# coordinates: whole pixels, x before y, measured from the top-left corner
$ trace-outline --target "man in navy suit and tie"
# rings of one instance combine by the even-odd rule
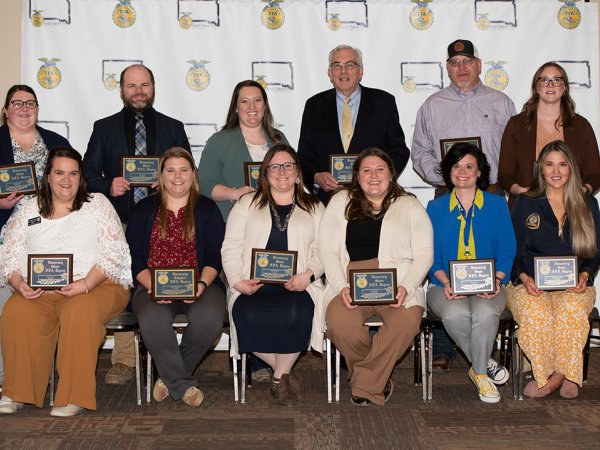
[[[150,69],[139,63],[125,68],[120,76],[120,93],[124,108],[117,113],[95,122],[83,161],[83,171],[91,192],[99,192],[107,196],[116,210],[125,227],[130,211],[134,204],[149,193],[149,188],[132,188],[121,172],[121,156],[150,155],[161,156],[168,147],[179,146],[191,150],[184,128],[183,123],[160,113],[153,108],[155,89],[154,76]],[[113,365],[105,377],[105,383],[120,385],[133,378],[135,363],[133,333],[127,332],[114,333],[115,343],[111,359]]]
[[[323,203],[327,204],[331,195],[341,187],[329,171],[329,154],[357,154],[368,147],[377,147],[388,153],[392,160],[398,176],[402,173],[410,156],[399,120],[399,116],[394,96],[384,91],[365,87],[359,84],[363,75],[362,53],[359,49],[346,45],[341,45],[330,51],[328,74],[334,88],[320,93],[307,100],[303,115],[298,149],[298,153],[305,181],[308,186],[313,185],[316,193]]]

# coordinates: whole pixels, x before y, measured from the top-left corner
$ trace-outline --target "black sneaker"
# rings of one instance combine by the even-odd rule
[[[384,388],[383,392],[384,398],[384,402],[387,402],[391,396],[391,395],[393,392],[393,384],[391,378],[389,378]]]
[[[371,401],[362,397],[352,396],[351,399],[351,403],[356,406],[358,406],[365,407],[370,405],[371,403]]]

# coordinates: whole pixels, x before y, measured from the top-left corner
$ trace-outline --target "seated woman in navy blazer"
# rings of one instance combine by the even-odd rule
[[[505,384],[508,379],[508,371],[490,357],[497,335],[499,318],[506,305],[506,300],[503,283],[508,281],[515,252],[515,239],[505,198],[485,192],[489,181],[490,167],[484,154],[472,144],[460,143],[453,146],[441,163],[441,171],[447,187],[451,192],[430,202],[427,209],[434,231],[434,262],[429,272],[430,285],[427,296],[428,305],[434,313],[441,317],[448,333],[461,349],[472,365],[467,374],[477,388],[481,400],[488,403],[500,402],[500,395],[495,385]],[[495,289],[493,293],[473,295],[456,295],[450,283],[449,260],[495,259],[495,273],[492,278]]]
[[[224,288],[218,276],[221,269],[220,250],[224,235],[224,224],[220,211],[213,201],[199,194],[197,175],[193,159],[188,151],[180,147],[171,147],[163,154],[160,161],[159,184],[158,192],[142,200],[135,206],[129,219],[126,235],[132,255],[132,272],[138,288],[132,301],[133,312],[138,319],[143,340],[154,359],[160,377],[154,385],[153,396],[156,401],[162,401],[169,395],[175,400],[183,399],[186,404],[196,407],[202,403],[205,394],[198,388],[194,372],[201,359],[210,348],[222,327],[225,309],[225,297]],[[154,267],[177,267],[194,266],[197,270],[198,283],[197,300],[175,301],[153,301],[150,297],[152,286],[150,269]],[[172,325],[177,314],[186,314],[188,323],[179,346]]]
[[[517,241],[517,253],[513,264],[512,277],[514,287],[507,288],[508,306],[519,326],[518,334],[519,344],[531,362],[534,378],[524,389],[524,395],[534,398],[546,396],[560,388],[560,394],[564,399],[577,397],[582,383],[582,353],[589,331],[588,316],[596,299],[593,277],[600,266],[600,213],[597,200],[588,193],[583,185],[575,159],[566,143],[554,140],[543,148],[534,167],[535,175],[530,191],[518,196],[512,211],[512,219]],[[578,277],[576,287],[564,290],[544,291],[537,288],[534,278],[534,256],[568,256],[578,256]]]

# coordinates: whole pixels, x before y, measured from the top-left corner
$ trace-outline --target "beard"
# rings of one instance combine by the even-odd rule
[[[152,94],[146,96],[136,95],[138,99],[134,100],[133,99],[134,96],[124,97],[122,94],[121,96],[123,103],[126,107],[136,112],[143,112],[147,110],[153,106],[154,100],[154,92],[150,93]]]

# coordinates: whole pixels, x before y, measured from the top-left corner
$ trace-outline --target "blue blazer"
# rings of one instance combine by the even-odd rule
[[[11,139],[8,126],[5,124],[0,127],[0,165],[9,164],[14,164],[14,155],[13,153]],[[56,147],[72,147],[68,140],[53,131],[47,130],[36,125],[37,130],[45,144],[48,150],[50,150]],[[3,227],[10,217],[14,208],[9,209],[0,209],[0,229]]]
[[[568,217],[563,227],[562,238],[558,236],[558,223],[547,197],[543,195],[534,198],[523,195],[518,195],[511,212],[512,221],[517,239],[517,252],[514,261],[512,276],[513,283],[520,283],[519,276],[523,272],[530,276],[534,277],[534,256],[569,256],[573,255],[570,225]],[[579,272],[586,272],[591,276],[587,283],[592,286],[594,277],[600,265],[600,249],[597,248],[596,254],[591,258],[578,258]],[[588,195],[585,199],[594,221],[596,236],[597,247],[600,245],[600,212],[598,203],[595,197]]]
[[[368,147],[377,147],[388,153],[392,160],[398,176],[402,173],[408,161],[410,153],[405,141],[405,137],[399,121],[399,116],[394,96],[384,91],[361,86],[361,99],[353,135],[347,154],[357,154]],[[305,184],[312,190],[315,173],[329,171],[329,154],[344,153],[340,134],[335,89],[331,89],[315,95],[307,100],[303,114],[298,148],[298,152]],[[324,204],[328,203],[330,194],[320,189],[317,195]]]
[[[221,247],[224,239],[225,225],[221,214],[215,202],[207,197],[201,195],[196,203],[194,210],[195,224],[195,239],[198,268],[200,273],[205,266],[213,267],[218,273],[222,270],[221,255]],[[151,235],[160,203],[160,195],[156,193],[141,200],[133,209],[130,216],[126,232],[126,238],[129,245],[132,259],[132,276],[137,287],[136,275],[148,268],[147,264],[149,255]],[[214,282],[224,289],[221,279],[217,277]]]
[[[506,201],[503,197],[482,191],[484,200],[481,210],[476,206],[472,223],[476,255],[478,259],[494,258],[496,270],[507,274],[503,282],[509,282],[511,269],[516,250],[515,237]],[[430,282],[438,286],[442,286],[434,275],[435,271],[442,270],[449,274],[449,260],[456,260],[458,255],[458,241],[461,223],[459,210],[455,207],[451,212],[449,207],[452,194],[448,193],[428,203],[427,210],[434,230],[434,261],[429,273]]]
[[[115,114],[95,122],[83,161],[83,170],[91,192],[99,192],[103,194],[110,200],[123,223],[127,223],[133,202],[133,189],[127,191],[123,196],[117,197],[110,196],[109,191],[113,178],[121,176],[120,156],[129,156],[124,123],[123,110]],[[190,146],[182,122],[155,111],[155,143],[154,147],[156,156],[161,156],[168,147],[177,146],[190,150]]]

